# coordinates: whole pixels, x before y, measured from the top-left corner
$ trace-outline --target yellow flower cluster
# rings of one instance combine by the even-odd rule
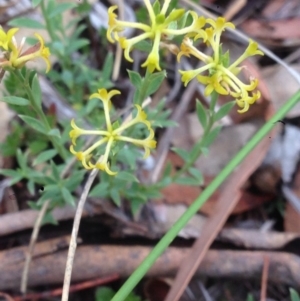
[[[189,81],[196,77],[198,81],[206,86],[205,91],[205,95],[209,95],[214,91],[222,95],[229,95],[236,99],[237,105],[243,109],[237,111],[241,113],[248,111],[250,105],[260,98],[260,91],[253,92],[256,88],[258,83],[258,79],[250,79],[250,84],[244,84],[237,76],[243,68],[238,65],[247,58],[256,55],[263,55],[262,51],[258,50],[258,44],[250,39],[248,46],[245,51],[236,61],[229,65],[227,61],[226,54],[222,55],[220,51],[221,47],[220,39],[223,31],[227,28],[234,28],[233,24],[229,22],[225,22],[224,18],[220,17],[215,21],[211,19],[207,19],[205,22],[211,26],[205,29],[206,37],[203,35],[203,40],[212,48],[213,52],[212,56],[209,56],[200,51],[194,46],[192,41],[187,36],[183,41],[180,52],[178,54],[177,59],[180,60],[181,56],[188,56],[192,55],[204,63],[204,65],[197,69],[186,71],[180,71],[184,85],[187,85]],[[207,71],[208,75],[200,75],[200,74]]]
[[[109,92],[105,89],[99,89],[97,93],[92,94],[89,98],[98,98],[102,100],[106,123],[106,130],[85,130],[78,127],[73,119],[71,122],[72,129],[69,134],[73,145],[71,145],[70,150],[82,164],[87,169],[97,168],[106,172],[110,175],[115,175],[118,173],[111,170],[108,162],[110,153],[114,144],[119,141],[129,142],[135,145],[143,147],[145,151],[144,158],[148,157],[151,149],[156,147],[156,142],[154,139],[154,132],[149,121],[148,122],[146,114],[139,105],[136,105],[137,113],[135,117],[131,120],[114,129],[110,118],[111,98],[116,95],[121,93],[117,90],[112,90]],[[147,127],[149,134],[147,138],[143,139],[136,139],[122,135],[122,132],[127,129],[138,123],[142,123]],[[74,147],[76,144],[76,139],[82,135],[99,135],[101,138],[94,144],[84,151],[75,151]],[[104,154],[96,163],[91,163],[92,152],[100,146],[106,143],[106,146]]]
[[[199,17],[194,11],[188,12],[192,19],[191,25],[178,29],[177,26],[177,22],[182,18],[185,13],[185,9],[173,9],[168,15],[167,13],[171,0],[165,0],[162,7],[160,9],[158,0],[152,7],[150,0],[144,0],[145,6],[148,12],[151,25],[135,22],[130,22],[118,20],[115,12],[118,7],[116,5],[109,8],[108,13],[109,18],[107,34],[107,39],[112,43],[118,41],[124,50],[125,59],[131,62],[133,61],[130,55],[130,51],[133,49],[134,45],[144,40],[151,39],[153,42],[152,48],[146,60],[142,65],[142,67],[147,67],[150,73],[156,70],[161,70],[159,62],[159,48],[161,39],[167,39],[176,36],[194,33],[197,34],[205,24],[205,18]],[[143,33],[133,38],[129,39],[119,35],[126,27],[138,29],[144,32]],[[156,14],[155,11],[159,11]]]
[[[22,68],[26,62],[33,60],[37,58],[42,58],[45,62],[47,67],[46,72],[50,71],[50,62],[49,60],[50,52],[48,47],[45,47],[43,38],[38,34],[34,34],[39,41],[39,43],[30,47],[25,51],[23,52],[24,41],[23,40],[19,47],[14,36],[19,29],[17,28],[12,28],[5,32],[1,26],[0,28],[0,48],[2,48],[2,56],[0,59],[0,66],[3,70],[5,67],[16,68]]]
[[[149,39],[153,41],[152,49],[142,67],[147,67],[150,72],[157,70],[161,70],[159,62],[159,51],[161,40],[166,39],[171,39],[175,36],[181,35],[185,35],[180,48],[177,52],[177,58],[179,61],[182,56],[194,56],[205,64],[196,70],[180,71],[184,85],[187,85],[189,81],[196,77],[198,81],[206,86],[204,94],[209,95],[214,91],[222,95],[229,95],[236,99],[237,104],[241,109],[237,111],[241,113],[248,111],[250,105],[260,98],[260,91],[254,92],[258,83],[257,79],[250,79],[250,84],[244,84],[237,76],[243,68],[238,65],[248,57],[256,55],[263,55],[262,51],[258,50],[258,44],[250,39],[249,45],[243,54],[236,61],[229,65],[227,55],[221,53],[221,34],[226,28],[230,28],[234,29],[234,25],[221,17],[216,20],[206,19],[202,16],[199,17],[195,11],[187,11],[192,20],[190,25],[182,28],[177,29],[179,21],[185,13],[185,9],[173,9],[168,15],[170,0],[164,1],[161,9],[157,0],[152,6],[150,0],[144,0],[145,6],[148,12],[150,21],[150,25],[136,22],[130,22],[118,20],[116,12],[117,6],[113,6],[108,9],[109,20],[108,24],[107,37],[110,42],[118,41],[124,50],[124,55],[127,60],[131,62],[130,52],[136,43]],[[198,50],[193,44],[192,37],[194,41],[200,39],[208,46],[212,48],[213,54],[209,56]],[[143,33],[132,38],[128,39],[120,35],[126,27],[133,28],[143,31]],[[206,75],[200,75],[205,71]]]

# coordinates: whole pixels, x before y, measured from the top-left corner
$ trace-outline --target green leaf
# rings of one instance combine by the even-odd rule
[[[145,40],[143,40],[134,45],[134,49],[136,49],[143,52],[147,52],[147,53],[150,51],[148,50],[152,48],[152,44],[149,42]]]
[[[221,119],[225,116],[228,115],[228,114],[234,106],[235,105],[235,101],[232,101],[227,103],[222,106],[221,107],[218,111],[218,112],[214,114],[214,122],[215,122]]]
[[[255,301],[253,296],[251,295],[253,294],[248,293],[247,298],[247,300],[245,301]],[[299,299],[299,301],[300,301],[300,300]]]
[[[202,185],[204,182],[202,173],[196,168],[192,167],[188,169],[189,172],[195,179],[196,180],[199,182],[199,185]]]
[[[172,151],[173,151],[181,157],[184,161],[188,161],[190,157],[190,152],[186,151],[186,150],[174,147],[173,146]]]
[[[2,175],[6,177],[15,178],[21,176],[21,174],[19,170],[15,171],[17,170],[9,169],[0,169],[0,175]]]
[[[4,96],[6,97],[2,97],[1,101],[3,101],[9,104],[20,106],[26,106],[30,104],[29,100],[26,99],[21,97],[11,96]]]
[[[85,111],[86,116],[87,115],[89,114],[97,108],[99,104],[99,99],[93,98],[95,99],[90,99],[86,104],[84,107]]]
[[[289,291],[290,291],[290,295],[291,301],[300,301],[300,299],[299,295],[296,290],[295,290],[292,288],[290,288]]]
[[[105,287],[101,287],[96,290],[96,294],[95,295],[96,301],[104,301],[111,300],[115,294],[115,293],[111,288]]]
[[[75,201],[73,196],[72,195],[69,191],[69,190],[64,187],[63,186],[61,190],[63,198],[67,205],[68,204],[69,204],[73,206],[75,205]]]
[[[31,153],[35,155],[43,151],[47,148],[48,144],[46,141],[41,141],[40,139],[32,142],[28,145],[31,152]]]
[[[214,141],[218,135],[222,127],[223,126],[218,126],[211,130],[211,131],[204,139],[203,143],[204,147],[209,147]]]
[[[49,13],[48,18],[50,19],[58,15],[60,15],[67,10],[75,8],[77,5],[74,3],[59,3],[61,4],[56,3],[55,8]]]
[[[183,185],[198,186],[202,185],[201,184],[200,182],[195,179],[190,177],[180,177],[175,180],[175,183]]]
[[[153,5],[152,7],[153,7],[154,14],[157,15],[160,13],[161,7],[160,6],[160,2],[157,0],[156,0]]]
[[[166,75],[166,71],[160,71],[162,72],[157,72],[150,75],[149,78],[149,84],[146,90],[145,97],[147,97],[157,91],[164,79],[165,79]]]
[[[57,165],[52,161],[51,162],[52,174],[52,178],[56,180],[58,182],[62,181],[61,180],[60,176],[60,172]]]
[[[30,18],[24,17],[19,17],[21,18],[16,18],[8,22],[9,25],[15,27],[22,27],[36,29],[45,29],[45,26],[38,21],[35,20]]]
[[[129,182],[135,182],[139,183],[139,181],[135,176],[133,173],[128,172],[124,171],[120,171],[115,177],[117,179],[123,180]]]
[[[56,137],[60,139],[61,139],[61,137],[59,129],[55,128],[53,129],[52,129],[48,132],[48,136]]]
[[[33,7],[37,7],[41,2],[43,0],[32,0],[32,5]]]
[[[142,78],[138,72],[132,71],[127,69],[128,74],[131,82],[136,89],[138,89],[141,85],[143,80],[142,79]]]
[[[43,123],[36,119],[32,117],[24,115],[19,115],[20,118],[28,125],[32,128],[41,133],[46,134],[47,134],[47,131]]]
[[[162,178],[169,177],[171,176],[172,169],[172,165],[171,162],[167,162],[165,168],[163,172]]]
[[[31,180],[30,179],[27,183],[27,185],[26,185],[29,192],[32,197],[35,193],[35,191],[34,187],[35,189],[34,182]]]
[[[64,182],[64,187],[65,187],[71,192],[72,192],[81,184],[83,179],[86,172],[86,170],[84,169],[82,170],[77,170],[72,172],[72,177],[67,177],[69,178],[64,179],[63,184]]]
[[[23,171],[25,172],[27,169],[27,160],[26,156],[22,153],[20,149],[18,149],[16,155],[17,160],[18,164]]]
[[[220,57],[222,64],[225,68],[228,68],[230,63],[230,57],[229,50],[227,50],[226,53],[223,54],[221,53]],[[221,52],[223,52],[222,47],[219,48],[221,48]]]
[[[40,107],[41,107],[42,97],[42,95],[40,85],[36,74],[33,78],[31,87],[32,89],[32,93],[34,98],[35,104],[36,104]]]
[[[111,53],[113,52],[109,52],[106,57],[104,63],[102,70],[102,77],[104,81],[106,81],[110,80],[112,74],[114,61],[114,55]]]
[[[180,29],[186,26],[187,20],[188,20],[189,12],[187,11],[178,22],[178,28]]]
[[[93,187],[89,194],[90,197],[107,197],[108,193],[108,182],[102,182]]]
[[[110,196],[115,204],[119,207],[121,206],[121,199],[120,194],[118,190],[119,189],[114,188],[110,190]]]
[[[207,111],[199,100],[197,98],[196,103],[196,110],[198,118],[204,130],[206,128],[207,124]]]
[[[42,225],[48,224],[57,225],[58,225],[58,223],[56,219],[54,217],[52,211],[48,211],[50,212],[46,212],[45,216],[43,218]]]
[[[57,184],[59,183],[54,183],[52,184],[48,184],[43,186],[44,190],[41,192],[40,193],[42,194],[40,199],[39,199],[37,203],[38,205],[43,204],[44,201],[48,199],[51,199],[53,202],[58,200],[62,201],[62,195],[61,191],[62,187]]]
[[[37,156],[33,162],[33,166],[34,166],[41,163],[49,160],[53,158],[57,153],[57,151],[53,149],[51,150],[47,150],[41,153]]]
[[[70,55],[80,49],[90,44],[90,41],[87,39],[78,39],[74,41],[66,48],[65,53],[66,55]]]

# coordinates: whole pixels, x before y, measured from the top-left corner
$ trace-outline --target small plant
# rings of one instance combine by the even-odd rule
[[[133,61],[132,51],[146,51],[145,60],[138,71],[128,70],[128,78],[134,88],[134,96],[127,102],[121,99],[125,95],[119,91],[111,79],[113,64],[113,54],[109,51],[100,65],[93,69],[89,56],[90,50],[89,40],[80,36],[86,27],[79,24],[80,18],[75,17],[70,24],[64,25],[62,14],[68,10],[86,11],[88,4],[58,3],[54,0],[34,0],[33,5],[40,7],[43,17],[42,23],[22,17],[11,21],[9,30],[0,29],[1,69],[0,74],[5,84],[6,94],[2,99],[17,113],[18,121],[14,121],[11,135],[2,146],[6,154],[16,155],[16,169],[0,169],[0,175],[10,177],[12,186],[22,180],[32,197],[29,206],[44,211],[48,221],[52,209],[58,206],[74,205],[79,198],[67,264],[62,300],[68,300],[68,291],[76,245],[76,237],[85,200],[89,196],[110,198],[119,207],[124,200],[130,203],[133,214],[147,201],[160,196],[160,190],[172,182],[191,185],[201,185],[203,178],[201,172],[193,166],[199,156],[208,152],[208,148],[218,135],[221,129],[217,122],[229,113],[236,104],[240,113],[245,113],[261,94],[256,90],[259,81],[251,76],[246,84],[238,76],[243,68],[242,63],[247,57],[264,54],[258,48],[258,44],[251,40],[243,54],[235,62],[230,62],[230,54],[222,49],[221,36],[227,28],[234,29],[234,25],[220,16],[215,20],[198,15],[195,11],[176,7],[176,1],[154,1],[144,0],[144,12],[149,17],[141,22],[129,22],[118,18],[116,5],[108,8],[108,26],[106,38],[110,43],[117,44],[124,50],[124,57],[130,65]],[[205,104],[197,100],[196,107],[197,115],[203,130],[203,137],[189,150],[173,149],[184,161],[183,166],[173,174],[168,165],[159,180],[153,183],[141,176],[141,162],[154,153],[157,143],[155,134],[158,127],[164,128],[177,125],[169,119],[170,113],[162,99],[156,107],[150,107],[147,99],[159,89],[167,74],[165,69],[165,55],[172,55],[180,62],[183,56],[199,60],[201,67],[191,70],[173,70],[180,74],[184,87],[194,78],[205,87],[205,95],[210,97],[210,101]],[[203,192],[201,196],[167,234],[116,295],[109,289],[98,289],[96,300],[140,300],[131,293],[132,289],[186,223],[209,196],[264,135],[267,126],[235,160],[212,184],[207,193]],[[72,120],[58,120],[53,112],[44,110],[42,103],[42,93],[37,72],[26,66],[27,62],[40,58],[44,60],[48,78],[78,115]],[[46,44],[41,34],[36,33],[31,45],[26,48],[24,42],[17,44],[14,36],[21,26],[47,30],[51,40]],[[229,101],[218,109],[218,95],[226,95]],[[128,38],[123,34],[127,27],[136,29],[135,36]],[[211,57],[199,50],[199,45],[207,47],[211,50]],[[114,102],[117,97],[126,105],[121,111]],[[51,66],[50,53],[56,57],[58,67]],[[41,185],[45,191],[39,195],[35,192]],[[85,177],[86,185],[78,190]],[[279,114],[285,114],[288,106]],[[144,157],[139,149],[144,148]],[[78,59],[71,59],[75,53]]]

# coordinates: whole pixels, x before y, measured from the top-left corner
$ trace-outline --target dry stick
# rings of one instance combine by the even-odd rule
[[[35,244],[37,240],[39,232],[43,219],[44,216],[49,206],[50,202],[50,200],[46,200],[43,205],[36,220],[30,240],[29,246],[26,255],[24,267],[22,274],[21,283],[21,293],[25,294],[27,289],[28,275],[29,268],[33,253]]]
[[[85,202],[86,200],[92,184],[99,170],[94,168],[91,172],[85,185],[80,199],[78,203],[77,209],[75,215],[72,231],[69,249],[68,252],[66,267],[63,286],[62,301],[68,301],[69,291],[71,279],[73,264],[74,259],[77,245],[77,239],[78,231],[80,224],[81,217],[84,207]],[[101,156],[98,161],[99,161],[103,158]]]
[[[270,260],[269,256],[265,255],[263,258],[263,269],[262,273],[261,290],[260,301],[266,301],[267,286],[268,276],[269,270]]]
[[[233,4],[229,6],[229,7],[226,11],[223,16],[225,19],[229,21],[230,20],[246,5],[247,1],[245,0],[237,0],[233,2]]]

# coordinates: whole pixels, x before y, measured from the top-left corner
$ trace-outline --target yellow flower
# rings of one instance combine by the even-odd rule
[[[39,43],[33,46],[28,48],[25,52],[21,52],[24,44],[24,41],[21,42],[20,46],[17,45],[14,37],[15,33],[20,29],[16,28],[9,29],[7,33],[0,27],[0,46],[5,51],[3,54],[3,58],[0,59],[0,67],[4,68],[7,67],[18,68],[22,68],[24,65],[26,63],[37,58],[43,58],[47,66],[46,71],[47,73],[51,67],[49,58],[50,54],[49,48],[45,47],[43,38],[38,34],[34,34],[39,41]]]
[[[236,61],[229,65],[228,60],[228,53],[222,54],[221,51],[221,34],[226,28],[230,28],[234,29],[234,25],[230,22],[226,22],[224,18],[220,17],[215,21],[211,19],[206,20],[207,24],[211,26],[205,29],[206,36],[203,37],[199,36],[208,46],[212,48],[213,52],[212,56],[208,56],[196,48],[188,37],[184,38],[179,52],[177,56],[178,61],[183,55],[189,57],[191,55],[197,58],[205,64],[197,69],[185,71],[180,70],[182,77],[181,79],[185,86],[194,78],[197,78],[199,82],[205,85],[205,95],[209,95],[214,91],[222,95],[229,95],[235,98],[238,106],[244,108],[241,110],[237,110],[241,113],[245,112],[249,109],[249,105],[254,103],[260,96],[259,92],[254,92],[259,82],[255,79],[251,79],[249,84],[244,84],[237,76],[243,68],[238,66],[248,57],[256,55],[263,55],[262,51],[258,50],[258,44],[250,39],[248,46],[245,51]],[[202,75],[205,71],[206,75]]]
[[[97,168],[106,172],[110,175],[114,175],[118,173],[111,170],[109,164],[109,156],[113,146],[115,144],[119,141],[129,142],[144,148],[145,152],[144,157],[145,159],[150,153],[150,149],[157,147],[154,138],[154,132],[151,127],[151,123],[147,120],[147,116],[140,106],[136,104],[137,114],[132,120],[125,123],[114,129],[110,118],[111,98],[121,93],[117,90],[112,90],[109,92],[105,89],[99,89],[97,93],[93,93],[89,98],[98,98],[102,101],[106,124],[106,130],[87,130],[79,128],[72,119],[71,123],[72,130],[69,133],[72,143],[70,150],[82,164],[87,169]],[[142,123],[147,127],[149,134],[147,138],[143,139],[137,139],[122,135],[124,131],[138,123]],[[102,138],[84,151],[75,151],[74,148],[77,138],[83,135],[98,135]],[[106,143],[106,145],[104,154],[95,163],[91,162],[93,150]]]
[[[158,9],[160,11],[156,14],[150,0],[144,0],[145,5],[150,19],[150,25],[137,22],[130,22],[118,20],[115,12],[117,5],[113,6],[108,9],[108,24],[107,37],[110,42],[118,41],[124,50],[124,55],[125,59],[131,62],[133,61],[130,56],[130,52],[137,43],[149,39],[153,41],[152,48],[146,60],[142,65],[142,67],[147,67],[150,73],[156,70],[161,70],[159,63],[159,55],[160,41],[163,39],[169,39],[175,36],[188,34],[191,35],[206,36],[205,32],[201,29],[205,24],[205,20],[203,17],[199,17],[195,12],[188,12],[192,18],[192,23],[188,26],[178,29],[177,27],[179,19],[184,15],[185,11],[184,9],[173,9],[167,16],[167,11],[171,0],[164,1],[162,7]],[[127,40],[125,37],[119,35],[126,27],[133,28],[143,31],[143,33]],[[159,6],[159,1],[154,3]]]
[[[7,51],[9,50],[9,45],[11,49],[12,45],[12,40],[15,34],[19,29],[20,28],[13,28],[9,29],[7,33],[6,34],[2,27],[0,27],[0,47]]]

